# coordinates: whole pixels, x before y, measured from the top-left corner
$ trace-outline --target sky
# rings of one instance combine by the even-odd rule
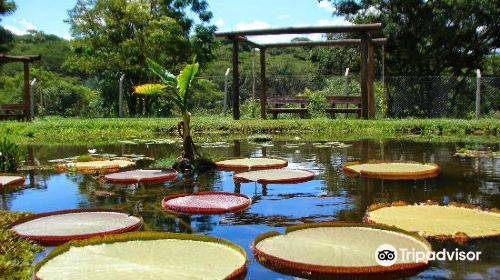
[[[278,27],[303,26],[338,25],[348,24],[342,17],[332,17],[334,9],[328,1],[307,0],[208,0],[209,10],[213,12],[213,17],[211,23],[217,25],[219,31],[256,29]],[[76,0],[15,0],[18,7],[14,14],[2,18],[1,25],[18,35],[25,34],[27,30],[32,29],[40,30],[48,34],[53,34],[66,39],[71,39],[70,26],[63,21],[68,17],[67,11],[75,6]],[[283,42],[289,41],[298,35],[280,35],[278,36],[261,36],[249,38],[260,43]],[[310,39],[321,40],[321,34],[307,35]]]

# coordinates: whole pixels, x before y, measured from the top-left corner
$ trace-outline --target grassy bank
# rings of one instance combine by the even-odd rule
[[[301,136],[314,134],[319,135],[356,135],[360,137],[393,136],[422,135],[433,136],[461,136],[482,135],[492,137],[500,137],[500,121],[495,119],[469,120],[441,119],[370,120],[339,119],[335,120],[323,118],[313,119],[297,119],[263,120],[254,119],[234,121],[228,117],[194,117],[192,119],[192,130],[199,136],[264,133],[296,135]],[[178,118],[91,119],[65,118],[51,118],[42,120],[35,120],[30,123],[11,121],[0,122],[0,135],[7,135],[19,141],[34,143],[92,142],[122,140],[142,138],[176,137]]]

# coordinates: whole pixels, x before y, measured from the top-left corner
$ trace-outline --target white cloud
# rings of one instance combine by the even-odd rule
[[[5,29],[6,29],[13,33],[13,34],[18,35],[23,35],[27,32],[24,30],[22,30],[17,27],[11,25],[7,25],[3,27],[5,27]]]
[[[13,34],[18,35],[24,35],[26,34],[28,30],[38,30],[36,26],[31,22],[30,22],[25,19],[21,19],[17,24],[21,26],[6,25],[5,28],[6,29],[12,32]],[[13,22],[17,23],[16,19],[15,21],[14,19]]]
[[[285,15],[281,15],[277,16],[277,18],[275,19],[282,20],[286,19],[291,18],[291,15],[287,15],[289,14]]]
[[[37,28],[34,24],[30,22],[25,19],[22,19],[18,22],[27,30],[37,30]]]
[[[318,3],[318,7],[325,9],[328,11],[332,12],[336,11],[335,7],[332,4],[332,3],[326,0],[323,0]]]
[[[250,23],[240,22],[237,24],[234,30],[249,30],[262,29],[271,28],[272,26],[267,22],[256,20],[254,20],[254,21]]]
[[[219,18],[215,23],[216,26],[220,27],[224,25],[225,24],[222,18]]]

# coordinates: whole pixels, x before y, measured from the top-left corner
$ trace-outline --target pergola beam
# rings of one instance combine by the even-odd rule
[[[361,46],[361,39],[336,39],[338,40],[316,41],[301,41],[297,42],[279,43],[264,44],[263,46],[267,48],[283,48],[302,47],[306,47],[329,46]],[[381,46],[387,43],[387,38],[377,38],[372,40],[374,45]]]
[[[238,37],[239,42],[243,43],[253,48],[257,48],[261,49],[264,48],[264,45],[262,45],[247,39],[247,38],[242,37]]]
[[[346,33],[363,32],[382,31],[382,23],[375,23],[373,24],[358,24],[352,25],[330,26],[297,27],[279,28],[264,29],[244,30],[236,31],[218,32],[215,34],[217,37],[246,36],[276,35],[289,34],[300,34],[323,33]]]

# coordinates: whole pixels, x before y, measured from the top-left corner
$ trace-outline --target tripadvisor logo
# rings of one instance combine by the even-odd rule
[[[432,261],[436,260],[445,261],[478,261],[482,252],[473,252],[471,251],[467,252],[456,249],[453,251],[449,251],[445,249],[437,252],[432,251],[428,252],[416,251],[414,248],[410,250],[406,248],[400,248],[398,251],[394,246],[387,244],[379,246],[375,252],[375,258],[378,264],[382,266],[392,266],[399,260],[403,262],[413,262],[418,263],[424,261]]]

